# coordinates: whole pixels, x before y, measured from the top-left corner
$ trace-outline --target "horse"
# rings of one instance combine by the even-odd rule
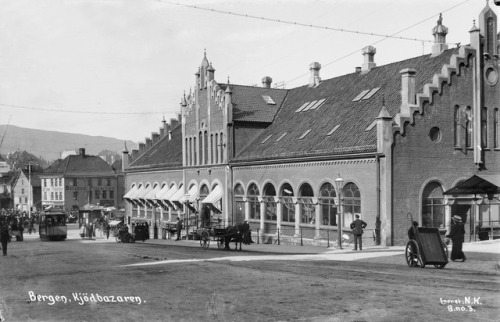
[[[227,226],[224,238],[225,248],[226,250],[230,250],[230,245],[229,247],[230,242],[234,241],[236,245],[234,250],[238,250],[238,241],[239,243],[239,250],[241,251],[241,246],[245,236],[250,233],[250,226],[249,224],[246,220],[245,222],[237,224],[234,226]]]

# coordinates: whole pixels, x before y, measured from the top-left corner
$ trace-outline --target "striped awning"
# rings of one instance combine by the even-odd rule
[[[156,199],[158,200],[166,206],[169,207],[174,207],[174,205],[169,200],[179,189],[174,186],[164,193],[158,198]],[[182,189],[182,188],[183,187],[179,188]]]
[[[148,204],[149,203],[152,206],[157,206],[157,204],[155,200],[156,194],[157,192],[161,190],[160,186],[158,185],[156,185],[144,198]]]
[[[132,200],[130,199],[133,194],[135,194],[135,193],[138,189],[137,190],[137,186],[134,185],[123,197],[123,199],[127,200],[128,201]]]
[[[135,198],[141,202],[145,202],[145,198],[153,189],[151,185],[149,185],[143,189],[138,194]]]
[[[192,211],[197,212],[197,210],[195,206],[197,205],[197,201],[199,197],[199,193],[198,188],[196,185],[193,185],[188,192],[189,198],[187,201],[186,196],[187,195],[182,196],[181,200],[180,198],[180,203],[186,203],[186,204],[190,209]]]
[[[160,191],[161,189],[159,185],[157,185],[143,198],[149,201],[154,201],[156,196],[156,193]]]
[[[211,209],[215,211],[222,212],[221,200],[223,193],[222,189],[218,184],[209,194],[206,198],[202,200],[202,203],[207,204]]]
[[[183,207],[182,206],[182,204],[181,200],[184,196],[184,191],[183,187],[180,187],[168,200],[173,204],[179,208]]]
[[[160,190],[156,192],[154,199],[157,200],[159,200],[162,196],[165,193],[169,190],[171,189],[165,184]]]

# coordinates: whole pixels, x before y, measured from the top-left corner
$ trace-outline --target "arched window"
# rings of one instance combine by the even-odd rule
[[[210,148],[211,154],[210,163],[212,164],[214,163],[215,147],[214,140],[214,136],[215,135],[211,134],[210,138],[210,142],[211,150]]]
[[[282,212],[282,222],[295,222],[295,204],[293,203],[293,199],[294,193],[292,188],[290,184],[286,183],[282,187],[280,192]]]
[[[466,109],[466,119],[465,123],[466,133],[466,147],[468,148],[472,148],[472,114],[471,109],[472,108],[468,107]]]
[[[208,164],[208,153],[209,149],[208,142],[208,134],[206,130],[204,133],[204,143],[203,141],[204,149],[204,164]]]
[[[497,108],[495,108],[494,113],[494,147],[496,148],[500,148],[500,120],[499,109]]]
[[[219,137],[220,145],[219,143],[220,153],[220,161],[221,163],[224,162],[224,148],[223,135],[224,134],[220,133]]]
[[[199,138],[198,149],[199,153],[197,165],[198,164],[200,165],[203,164],[203,136],[202,132],[199,132]]]
[[[444,209],[443,194],[443,190],[440,184],[436,182],[430,182],[425,188],[423,192],[422,201],[422,227],[444,227]]]
[[[256,185],[252,183],[248,189],[247,199],[249,203],[250,210],[249,217],[251,219],[260,219],[260,203],[258,199],[258,197],[260,194],[258,189]]]
[[[196,165],[197,163],[197,154],[196,150],[197,148],[196,137],[193,137],[193,156],[192,165]]]
[[[322,184],[320,191],[320,197],[319,201],[320,205],[320,220],[322,225],[336,226],[337,207],[335,201],[336,197],[336,193],[333,185],[329,183]]]
[[[488,128],[487,126],[488,122],[488,118],[487,107],[483,107],[481,111],[481,143],[483,148],[487,148],[488,146],[488,137],[487,139],[488,133]]]
[[[219,163],[219,148],[218,133],[216,133],[215,136],[215,154],[214,152],[215,158],[215,163]]]
[[[299,198],[301,214],[301,223],[314,224],[316,215],[315,212],[315,206],[313,202],[314,193],[312,188],[309,184],[305,183],[300,187],[299,192]]]
[[[185,140],[185,148],[184,152],[185,150],[186,165],[189,165],[189,140],[187,137]]]
[[[276,196],[276,192],[274,187],[273,185],[268,183],[264,188],[264,193],[263,200],[264,198],[265,215],[265,219],[268,220],[275,220],[277,219],[276,210],[276,203],[274,197]]]
[[[352,183],[349,183],[344,186],[343,191],[344,198],[343,203],[344,214],[342,222],[344,227],[346,227],[353,221],[356,214],[361,214],[361,198],[359,190],[356,184]]]
[[[235,187],[234,191],[235,209],[235,223],[240,223],[244,221],[245,217],[245,204],[244,200],[245,194],[244,190],[241,184],[239,184]]]
[[[460,137],[461,133],[460,128],[460,108],[457,104],[454,109],[454,146],[456,147],[460,147]]]

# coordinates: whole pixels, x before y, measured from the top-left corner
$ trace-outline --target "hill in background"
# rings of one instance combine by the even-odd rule
[[[6,132],[6,125],[0,125],[0,142],[5,132],[5,136],[0,150],[0,153],[5,156],[16,151],[23,150],[43,159],[50,163],[55,160],[61,158],[61,154],[66,151],[78,151],[79,148],[85,148],[86,154],[93,155],[98,155],[101,151],[106,150],[118,153],[120,156],[124,146],[124,140],[100,136],[94,136],[79,134],[31,129],[9,125]],[[130,141],[126,141],[127,147],[129,151],[137,148],[137,143]]]

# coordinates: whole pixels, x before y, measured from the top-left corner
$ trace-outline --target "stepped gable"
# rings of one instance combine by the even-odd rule
[[[433,94],[442,92],[444,82],[451,84],[451,79],[452,75],[460,75],[460,69],[462,65],[467,67],[469,57],[475,54],[475,50],[466,46],[459,47],[458,53],[453,54],[450,58],[449,63],[444,64],[439,72],[433,75],[432,79],[422,87],[416,96],[416,104],[410,104],[408,108],[400,111],[394,116],[393,133],[399,132],[400,134],[404,134],[404,128],[406,124],[414,124],[414,113],[418,111],[421,115],[424,111],[424,105],[426,102],[433,103]]]
[[[177,167],[182,166],[182,128],[180,124],[172,130],[171,140],[170,141],[168,135],[163,136],[160,140],[130,164],[127,170],[146,168],[165,167]]]
[[[444,51],[440,56],[424,55],[398,62],[372,68],[369,72],[363,73],[358,72],[322,81],[319,85],[312,87],[307,85],[289,90],[282,108],[278,112],[273,123],[251,144],[231,161],[242,161],[344,154],[368,152],[376,152],[376,128],[373,123],[380,112],[383,96],[385,100],[385,105],[392,118],[401,110],[401,76],[399,72],[407,67],[417,70],[415,82],[418,93],[449,62],[453,54],[457,54],[457,48]],[[324,104],[314,109],[297,112],[298,109],[308,102],[318,101],[324,99]],[[352,101],[364,91],[380,88],[374,95],[367,99]]]
[[[233,121],[240,122],[256,122],[269,123],[273,121],[275,116],[282,104],[287,94],[287,90],[280,89],[264,88],[251,86],[235,85],[229,85],[232,92],[231,100],[233,107]],[[273,100],[275,104],[269,104],[264,100],[263,96],[268,96]]]

